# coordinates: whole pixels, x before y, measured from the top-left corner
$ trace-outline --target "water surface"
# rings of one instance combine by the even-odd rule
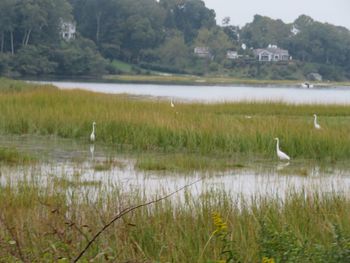
[[[43,83],[50,83],[62,89],[75,89],[75,88],[98,92],[114,94],[120,94],[124,93],[136,95],[141,95],[159,97],[170,97],[180,101],[196,101],[212,103],[217,102],[257,101],[265,101],[282,102],[300,104],[350,104],[350,87],[316,87],[312,89],[307,89],[296,86],[237,86],[222,86],[218,85],[214,86],[201,86],[171,85],[134,84],[99,83],[83,82],[64,82],[54,81],[52,82],[40,82]]]
[[[288,163],[283,163],[272,160],[263,160],[254,164],[246,160],[245,167],[224,172],[203,172],[195,171],[188,173],[177,173],[164,171],[160,172],[152,171],[142,171],[135,169],[136,157],[128,156],[117,151],[115,147],[104,145],[92,145],[73,140],[48,137],[10,136],[0,136],[0,143],[1,147],[15,148],[22,152],[40,157],[39,161],[35,164],[22,166],[0,166],[0,185],[15,185],[20,181],[38,181],[43,187],[60,185],[60,180],[71,182],[72,186],[65,189],[68,191],[81,192],[82,196],[88,195],[92,198],[96,198],[116,189],[121,189],[125,192],[138,191],[150,199],[157,194],[170,193],[183,186],[198,180],[202,180],[188,190],[194,197],[212,191],[223,191],[231,196],[251,198],[255,196],[278,196],[284,198],[291,190],[307,192],[317,191],[328,192],[347,193],[350,186],[350,167],[337,165],[331,167],[305,161],[292,161]],[[96,169],[96,165],[102,164],[112,158],[117,165],[113,165],[105,170]]]

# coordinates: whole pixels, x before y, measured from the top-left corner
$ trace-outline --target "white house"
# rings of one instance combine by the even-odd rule
[[[202,58],[212,58],[212,55],[209,48],[207,47],[195,47],[194,49],[194,53],[197,57]]]
[[[231,59],[233,60],[239,58],[239,56],[237,52],[238,51],[234,51],[228,50],[226,55],[227,59]]]
[[[290,58],[288,50],[281,49],[279,48],[275,45],[269,45],[268,48],[262,49],[254,49],[253,51],[254,55],[258,58],[259,61],[286,61],[290,60]]]
[[[64,23],[62,20],[61,25],[61,36],[64,40],[68,41],[74,39],[76,35],[76,27],[75,23],[66,21]]]

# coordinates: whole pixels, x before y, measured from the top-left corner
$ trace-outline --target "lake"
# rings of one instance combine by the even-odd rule
[[[294,86],[218,86],[197,86],[165,85],[143,84],[128,84],[106,83],[76,82],[69,82],[52,81],[48,82],[38,82],[41,83],[49,83],[54,85],[61,89],[81,89],[90,91],[114,94],[121,94],[125,93],[134,95],[149,96],[165,98],[172,98],[175,100],[183,102],[190,101],[195,101],[208,103],[225,102],[250,101],[260,101],[283,102],[297,104],[350,104],[350,87],[317,87],[310,89]]]

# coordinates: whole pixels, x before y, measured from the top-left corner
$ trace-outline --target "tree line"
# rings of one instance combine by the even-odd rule
[[[26,0],[0,0],[0,73],[16,75],[39,75],[44,74],[86,76],[108,73],[120,73],[120,69],[116,66],[115,61],[122,61],[133,65],[137,68],[178,73],[203,74],[240,74],[244,77],[262,77],[267,76],[266,72],[274,72],[270,78],[299,78],[311,72],[318,72],[329,79],[349,79],[350,63],[350,32],[346,28],[318,22],[309,17],[302,15],[291,24],[258,15],[252,21],[241,28],[231,24],[229,18],[225,18],[220,25],[217,24],[215,12],[207,8],[202,0]],[[257,62],[252,53],[252,48],[263,48],[270,44],[277,45],[288,50],[296,63],[281,66],[262,64]],[[75,23],[77,31],[76,38],[68,41],[61,38],[62,25],[65,21]],[[203,59],[196,56],[193,51],[195,47],[205,47],[210,50],[211,56]],[[236,50],[241,57],[237,60],[231,60],[226,57],[227,50]]]

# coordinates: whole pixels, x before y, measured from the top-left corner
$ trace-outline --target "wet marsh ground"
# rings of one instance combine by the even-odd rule
[[[349,159],[350,153],[350,142],[348,138],[350,131],[350,106],[334,105],[295,105],[279,103],[228,103],[220,104],[178,103],[175,108],[170,107],[170,102],[165,100],[152,100],[120,95],[101,94],[78,90],[64,91],[44,86],[40,86],[19,92],[1,92],[0,97],[0,134],[14,134],[51,135],[88,141],[93,120],[97,122],[97,142],[116,145],[121,150],[135,152],[176,153],[225,158],[230,158],[234,155],[245,156],[259,156],[273,159],[275,154],[274,137],[280,137],[281,147],[294,159],[316,159],[330,162]],[[318,114],[322,130],[313,129],[313,113]],[[5,83],[3,89],[10,86]]]
[[[50,86],[38,86],[0,79],[0,262],[72,262],[96,232],[118,213],[127,207],[145,202],[168,193],[197,180],[201,181],[170,198],[136,210],[118,220],[93,243],[79,262],[350,262],[350,203],[349,196],[350,176],[348,164],[350,157],[350,106],[314,105],[288,105],[280,103],[243,103],[221,104],[178,103],[174,109],[167,100],[152,100],[124,95],[115,96],[76,90],[62,91]],[[273,137],[280,137],[282,149],[292,157],[290,164],[277,162]],[[93,120],[97,122],[96,143],[92,146],[88,140]],[[318,113],[322,130],[314,130],[312,113]]]
[[[256,193],[247,198],[243,195],[233,196],[222,189],[209,187],[198,195],[189,188],[174,197],[144,208],[138,209],[119,220],[96,240],[83,257],[82,262],[186,262],[260,262],[265,258],[279,262],[348,262],[350,230],[348,222],[350,214],[350,203],[348,197],[344,192],[324,191],[318,188],[293,191],[293,183],[283,195],[276,194],[268,196]],[[149,201],[151,188],[124,188],[122,183],[107,186],[99,180],[82,180],[81,175],[77,172],[70,176],[53,174],[44,181],[38,179],[38,173],[33,173],[24,180],[13,183],[10,179],[0,187],[1,229],[0,262],[69,262],[75,259],[95,233],[118,213],[127,207]],[[157,196],[165,195],[169,190],[165,189],[157,191]]]

